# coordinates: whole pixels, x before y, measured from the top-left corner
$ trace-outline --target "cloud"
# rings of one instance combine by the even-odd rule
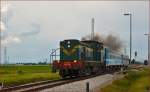
[[[3,3],[5,4],[2,4],[1,8],[1,12],[4,13],[5,13],[9,10],[10,4]]]
[[[4,4],[6,3],[2,4],[1,9],[1,21],[3,21],[6,25],[6,21],[7,22],[12,18],[13,14],[13,10],[11,4]]]
[[[12,16],[12,14],[11,5],[9,4],[3,3],[1,7],[1,11],[0,12],[1,14],[0,27],[1,25],[0,30],[2,33],[2,35],[0,35],[1,37],[0,41],[1,39],[1,45],[5,45],[9,43],[13,43],[16,42],[14,43],[18,42],[17,43],[22,41],[17,37],[12,35],[8,35],[8,30],[5,29],[9,29],[7,27],[7,23]]]
[[[1,20],[0,22],[0,31],[5,31],[6,29],[5,25]]]
[[[1,25],[0,30],[2,32],[1,39],[1,45],[6,45],[10,44],[8,45],[15,43],[20,43],[22,42],[22,38],[27,37],[25,36],[30,36],[38,34],[40,31],[40,25],[36,23],[32,22],[33,23],[27,23],[27,26],[21,25],[20,24],[21,29],[17,29],[18,27],[15,28],[15,31],[13,31],[13,27],[15,26],[9,25],[9,26],[7,25],[10,20],[11,19],[12,19],[14,11],[13,10],[10,4],[4,3],[3,3],[1,7],[1,12],[0,10],[1,14],[0,27]]]
[[[3,45],[6,45],[14,43],[21,43],[22,42],[20,38],[14,35],[11,35],[7,37],[1,41],[2,46]]]
[[[9,14],[7,14],[9,10],[10,5],[8,4],[0,4],[2,5],[1,8],[1,12],[0,10],[1,15],[0,26],[0,31],[5,31],[6,29],[6,24],[5,23],[7,18],[5,17]]]
[[[18,35],[23,36],[30,36],[38,34],[40,31],[40,25],[36,23],[32,23],[27,27],[29,28],[24,28],[29,30],[26,30],[26,32],[23,32]]]
[[[4,32],[6,33],[1,37],[2,39],[1,38],[2,44],[3,45],[9,45],[15,43],[21,43],[23,39],[29,36],[32,36],[38,34],[40,31],[40,25],[36,23],[32,23],[28,25],[24,28],[23,26],[22,30],[21,29],[19,33],[18,33],[14,31],[13,33]],[[20,25],[22,26],[24,25]]]

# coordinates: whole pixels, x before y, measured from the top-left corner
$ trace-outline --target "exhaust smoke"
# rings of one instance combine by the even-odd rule
[[[94,35],[94,36],[93,40],[96,41],[101,42],[105,45],[103,46],[106,46],[110,48],[110,50],[120,52],[123,47],[123,41],[119,39],[121,38],[115,35],[111,34],[110,34],[106,36],[101,35],[97,33]],[[89,40],[91,40],[91,35],[86,35],[86,36],[81,38],[82,41]]]

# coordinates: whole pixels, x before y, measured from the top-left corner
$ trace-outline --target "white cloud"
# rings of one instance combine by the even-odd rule
[[[2,22],[3,19],[3,16],[7,14],[8,10],[9,10],[10,4],[3,3],[2,5],[1,3],[1,8],[0,13],[2,14],[0,22],[0,27],[1,25],[0,30],[1,31],[5,31],[6,29],[6,25],[3,20]]]
[[[11,36],[13,35],[6,37],[5,39],[1,40],[1,44],[4,45],[8,45],[14,43],[21,43],[21,39],[19,37],[15,36]]]
[[[1,20],[0,22],[0,31],[5,31],[6,29],[5,25]]]
[[[2,4],[1,5],[1,13],[7,13],[10,7],[10,4],[4,3]]]

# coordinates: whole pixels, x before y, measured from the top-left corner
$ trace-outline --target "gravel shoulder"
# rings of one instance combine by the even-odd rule
[[[113,80],[118,79],[118,74],[104,74],[106,75],[101,75],[96,77],[84,80],[71,83],[70,83],[63,85],[52,88],[46,89],[39,92],[86,92],[86,83],[89,82],[89,88],[90,92],[96,92],[96,89],[100,87],[103,87],[107,85],[112,83]],[[120,75],[119,77],[121,77]]]

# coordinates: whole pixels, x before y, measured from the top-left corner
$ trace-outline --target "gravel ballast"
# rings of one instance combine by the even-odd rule
[[[106,75],[101,75],[96,77],[84,80],[71,83],[66,84],[52,88],[47,89],[40,91],[43,92],[86,92],[86,85],[88,81],[89,83],[89,88],[90,92],[94,92],[95,90],[96,89],[100,87],[102,87],[106,85],[111,83],[114,78],[114,75],[110,74],[104,74]]]

